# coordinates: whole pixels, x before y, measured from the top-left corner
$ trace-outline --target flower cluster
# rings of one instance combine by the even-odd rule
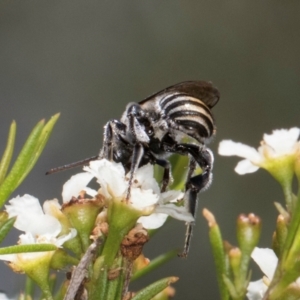
[[[168,299],[175,293],[169,285],[177,281],[177,277],[164,278],[147,287],[136,294],[128,291],[129,281],[149,272],[158,265],[158,261],[166,261],[178,253],[170,251],[152,263],[142,255],[143,246],[149,239],[148,230],[160,228],[169,216],[191,224],[194,220],[192,215],[182,204],[184,195],[181,191],[171,190],[162,192],[154,176],[153,166],[148,164],[138,168],[134,174],[126,173],[122,164],[102,159],[93,161],[84,167],[84,171],[73,176],[63,185],[61,205],[57,199],[45,201],[41,207],[38,199],[27,194],[10,200],[5,206],[5,212],[0,212],[0,242],[13,226],[23,232],[19,237],[18,245],[0,249],[0,259],[9,262],[9,266],[16,272],[24,273],[41,288],[45,300],[54,300],[53,291],[49,279],[50,270],[61,270],[72,264],[72,274],[61,287],[56,298],[69,300],[86,298],[90,300],[107,299]],[[300,299],[300,265],[299,261],[300,245],[300,188],[294,193],[295,185],[292,179],[296,176],[300,185],[300,128],[274,130],[272,134],[265,134],[258,149],[229,140],[222,141],[219,146],[219,154],[226,156],[238,156],[244,158],[236,166],[235,171],[241,175],[254,172],[261,168],[267,170],[282,186],[287,206],[276,203],[279,214],[272,240],[272,249],[262,249],[257,247],[261,231],[261,219],[254,214],[240,214],[237,220],[237,247],[222,239],[221,231],[214,215],[207,208],[202,211],[209,224],[209,235],[216,264],[218,281],[222,300],[240,300],[247,296],[249,300],[257,300]],[[27,166],[23,174],[15,174],[13,187],[4,182],[0,201],[3,205],[10,194],[29,171],[33,164],[32,158],[37,156],[29,149],[25,159]],[[36,131],[43,131],[44,138],[35,138],[39,155],[57,116],[43,129],[43,123],[37,125]],[[249,265],[251,258],[256,262],[264,274],[263,278],[257,281],[250,281]],[[0,193],[1,191],[1,178],[6,178],[0,169]],[[7,299],[5,295],[1,293],[0,298]],[[30,299],[25,292],[24,298]],[[11,136],[15,130],[13,124]]]
[[[161,227],[164,223],[169,215],[177,219],[187,222],[191,222],[194,220],[192,216],[184,207],[175,205],[177,201],[183,199],[183,192],[172,190],[161,193],[159,186],[154,177],[153,166],[148,164],[139,168],[133,176],[132,184],[130,194],[129,205],[133,208],[140,211],[142,216],[137,220],[147,229],[155,229]],[[124,201],[128,190],[129,174],[125,174],[125,170],[121,163],[116,163],[103,159],[90,162],[90,166],[84,167],[85,172],[74,175],[71,179],[64,184],[62,195],[63,201],[66,202],[74,197],[78,197],[82,191],[94,198],[98,193],[108,200],[114,199],[118,201]],[[94,177],[100,185],[100,189],[97,191],[87,186]]]
[[[13,227],[25,232],[19,236],[19,245],[46,244],[52,244],[58,247],[62,247],[65,242],[76,236],[76,230],[71,227],[68,234],[60,235],[62,228],[62,226],[56,217],[52,212],[57,209],[60,209],[57,199],[51,200],[45,202],[42,209],[38,199],[32,196],[26,194],[22,197],[18,197],[14,198],[9,201],[10,204],[5,206],[10,218],[11,217],[17,217]],[[28,252],[30,253],[8,254],[0,255],[0,259],[8,261],[13,265],[11,265],[15,270],[23,271],[36,260],[41,260],[52,257],[53,252]]]
[[[273,249],[263,249],[255,247],[252,253],[241,252],[239,256],[247,260],[247,256],[251,253],[252,259],[258,264],[265,276],[260,280],[253,282],[247,281],[245,276],[243,281],[238,280],[232,283],[225,281],[225,295],[229,293],[233,299],[238,299],[237,293],[233,291],[240,289],[242,296],[245,291],[244,287],[247,287],[247,296],[249,300],[276,299],[299,299],[300,295],[300,276],[298,259],[299,261],[300,242],[298,237],[300,233],[300,197],[299,186],[297,193],[293,193],[293,177],[297,176],[300,186],[300,128],[295,127],[288,130],[282,129],[278,130],[274,130],[272,134],[264,134],[263,139],[260,146],[257,150],[249,146],[229,140],[222,141],[219,146],[219,154],[226,156],[237,156],[245,158],[237,164],[235,171],[241,175],[254,172],[261,168],[266,170],[279,182],[282,187],[286,202],[286,209],[280,204],[276,202],[276,207],[279,212],[276,229],[273,235]],[[247,233],[241,236],[240,241],[246,239]],[[238,221],[238,229],[242,228],[242,224]],[[245,270],[245,264],[240,264],[242,270]],[[231,267],[239,265],[235,263]],[[237,268],[234,274],[239,272]],[[251,245],[256,245],[257,241]]]
[[[80,271],[76,273],[80,276],[87,267],[86,263],[77,262],[81,258],[91,263],[90,251],[99,246],[99,237],[104,241],[99,257],[102,268],[108,270],[123,258],[134,261],[141,253],[143,244],[149,240],[145,229],[155,229],[161,227],[169,215],[185,222],[193,222],[193,216],[182,206],[177,203],[183,199],[183,192],[173,190],[161,192],[158,184],[154,177],[153,166],[149,164],[138,169],[131,179],[126,173],[121,163],[110,162],[104,159],[90,162],[89,166],[84,167],[84,172],[74,175],[64,184],[62,194],[63,205],[60,205],[57,199],[45,201],[42,208],[37,198],[26,194],[22,197],[11,199],[5,207],[9,218],[17,217],[13,227],[24,232],[19,238],[17,253],[8,253],[0,255],[0,259],[8,261],[13,271],[25,273],[39,285],[47,299],[52,299],[48,278],[50,268],[60,269],[71,263],[80,265]],[[97,283],[99,272],[89,274],[90,285],[87,289],[89,294],[94,294],[96,290],[102,288]],[[172,282],[176,282],[176,278],[164,279],[162,287],[166,287]],[[100,188],[94,189],[88,186],[94,179]],[[51,251],[42,247],[51,245]],[[128,193],[129,180],[133,180]],[[70,256],[66,249],[72,252],[75,256]],[[124,275],[120,275],[119,280],[123,281]],[[74,297],[74,292],[70,292],[70,296]],[[106,272],[103,277],[107,277]]]

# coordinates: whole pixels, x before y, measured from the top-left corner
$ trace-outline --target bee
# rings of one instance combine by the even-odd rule
[[[218,89],[213,86],[211,82],[201,81],[186,81],[168,87],[154,94],[139,102],[129,103],[119,121],[114,119],[107,122],[104,128],[103,146],[98,155],[81,161],[49,170],[48,174],[85,164],[90,161],[104,158],[113,161],[121,163],[130,174],[126,198],[129,199],[133,176],[139,167],[149,163],[159,165],[164,169],[160,192],[165,192],[172,178],[171,171],[171,166],[167,156],[174,154],[189,156],[189,162],[185,188],[184,202],[188,211],[195,217],[198,195],[201,190],[205,190],[210,184],[212,180],[213,153],[205,146],[216,133],[215,120],[210,110],[218,103],[220,96]],[[188,223],[184,248],[180,256],[187,257],[192,233],[193,223]],[[193,175],[197,165],[202,169],[202,173],[198,175]],[[190,142],[186,143],[187,138]]]

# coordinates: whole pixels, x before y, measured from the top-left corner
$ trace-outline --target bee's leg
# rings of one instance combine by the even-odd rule
[[[99,159],[104,158],[113,161],[115,157],[119,158],[121,157],[120,153],[118,156],[118,147],[123,149],[126,145],[124,141],[126,138],[126,132],[127,128],[125,124],[117,120],[108,121],[104,127],[104,137],[103,146],[101,150],[99,155]],[[127,202],[130,198],[130,192],[132,184],[133,177],[136,171],[139,166],[144,154],[144,146],[140,143],[136,142],[133,147],[130,165],[130,175],[129,179],[127,192],[126,197]],[[134,126],[135,122],[135,117],[131,114],[131,122]],[[136,132],[134,127],[129,126],[131,132],[135,134]]]
[[[132,143],[149,143],[150,139],[147,132],[147,128],[150,129],[148,124],[149,122],[145,116],[145,112],[142,109],[139,104],[135,103],[131,104],[127,107],[128,131],[130,132],[131,136],[130,138]]]
[[[171,169],[171,165],[169,162],[169,161],[162,159],[157,159],[156,158],[155,163],[165,169],[164,170],[163,176],[161,184],[161,192],[165,192],[168,186],[173,179],[172,180]]]
[[[145,155],[150,163],[154,165],[158,165],[164,169],[164,171],[161,183],[160,191],[161,193],[166,191],[168,186],[173,180],[171,172],[171,165],[169,161],[164,159],[158,158],[156,158],[154,154],[151,152],[146,150]]]
[[[188,211],[195,217],[197,209],[198,200],[197,198],[200,191],[208,188],[211,182],[212,178],[211,168],[212,168],[212,155],[210,151],[205,150],[201,153],[202,157],[200,159],[198,156],[198,161],[201,160],[201,164],[199,164],[202,169],[202,174],[190,177],[195,169],[196,165],[194,158],[192,158],[190,163],[188,176],[186,186],[185,198],[184,199],[185,205]],[[183,252],[179,255],[182,257],[187,257],[190,245],[194,223],[187,223],[186,237]]]
[[[126,134],[126,125],[118,120],[109,120],[104,127],[103,147],[102,148],[99,154],[98,158],[101,159],[105,158],[106,159],[112,161],[114,155],[113,150],[116,145],[114,144],[120,144],[120,138],[125,136]]]
[[[110,121],[106,123],[104,127],[103,140],[103,146],[99,154],[99,159],[103,159],[104,158],[108,160],[112,161],[113,157],[112,147],[113,141],[113,136],[112,121]]]
[[[212,179],[212,173],[211,173],[213,162],[213,155],[211,151],[203,146],[200,146],[192,144],[184,144],[170,143],[170,141],[166,139],[165,143],[163,145],[165,152],[177,153],[183,155],[189,155],[191,158],[186,184],[184,201],[187,209],[192,215],[194,218],[196,213],[197,203],[197,197],[199,192],[204,189],[209,187]],[[186,257],[189,250],[193,224],[188,222],[187,227],[186,238],[183,253],[179,256]],[[197,163],[202,170],[202,172],[200,175],[192,176]]]
[[[141,121],[145,121],[145,114],[140,105],[136,103],[132,103],[127,106],[126,111],[126,119],[128,120],[128,124],[127,133],[129,132],[130,134],[125,136],[127,137],[129,142],[133,144],[133,151],[131,161],[130,172],[130,176],[127,193],[126,200],[128,201],[130,197],[130,191],[132,183],[133,177],[142,160],[145,151],[144,147],[142,143],[149,143],[149,137],[145,129],[145,124]]]
[[[139,166],[144,154],[144,148],[142,144],[139,143],[135,145],[133,149],[131,165],[130,172],[130,176],[128,184],[127,194],[126,196],[126,200],[127,202],[130,198],[130,195],[133,178],[134,175]]]
[[[157,164],[163,167],[164,169],[164,171],[161,186],[161,192],[165,192],[168,186],[173,179],[172,179],[170,163],[168,161],[164,160],[159,160],[158,159]]]

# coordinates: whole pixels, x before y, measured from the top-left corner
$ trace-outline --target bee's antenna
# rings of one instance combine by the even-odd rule
[[[100,157],[97,155],[89,158],[87,158],[83,160],[68,164],[58,167],[53,168],[46,172],[46,175],[48,175],[62,171],[76,167],[84,165],[90,162],[91,161],[96,160]]]

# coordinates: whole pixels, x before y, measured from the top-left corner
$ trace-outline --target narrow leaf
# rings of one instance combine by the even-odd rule
[[[50,119],[46,125],[44,125],[45,121],[42,120],[35,126],[24,145],[16,161],[9,174],[4,181],[0,188],[0,207],[2,206],[10,195],[21,183],[32,169],[43,150],[47,141],[58,118],[60,114],[56,114]]]
[[[152,284],[138,292],[132,299],[133,300],[150,300],[167,287],[172,283],[176,282],[178,279],[178,277],[169,277],[160,280]]]
[[[2,157],[1,159],[0,168],[0,185],[3,182],[7,172],[13,153],[15,140],[16,132],[16,123],[17,122],[13,121],[10,127],[7,143],[7,144]]]
[[[212,248],[215,264],[216,269],[219,288],[222,300],[228,300],[229,296],[227,288],[225,283],[223,279],[228,272],[226,265],[225,252],[224,250],[222,236],[218,225],[212,213],[206,209],[203,209],[203,214],[208,222],[209,228],[209,235],[210,243]]]
[[[23,253],[36,252],[53,251],[57,250],[57,247],[55,245],[51,244],[27,244],[25,245],[18,245],[1,248],[0,249],[0,255],[9,254]]]
[[[14,218],[11,218],[6,221],[2,224],[1,223],[0,232],[0,243],[2,243],[2,242],[9,232],[13,226],[14,223],[16,219],[16,217],[12,217]]]
[[[9,174],[4,181],[0,188],[0,207],[2,207],[5,202],[10,195],[16,188],[21,177],[26,170],[29,161],[30,161],[32,153],[38,140],[43,128],[44,124],[44,119],[35,126],[27,140],[24,145],[16,161]]]
[[[237,299],[238,297],[236,289],[233,282],[224,274],[223,275],[223,279],[224,283],[226,286],[229,292],[232,299]]]
[[[45,124],[33,151],[25,171],[22,176],[18,181],[18,185],[23,181],[34,166],[41,154],[47,142],[48,141],[54,127],[60,115],[59,113],[51,117],[49,121]]]
[[[177,257],[178,251],[179,250],[172,250],[159,256],[154,259],[150,262],[150,264],[134,273],[134,274],[131,279],[131,282],[138,279],[143,276],[156,269],[162,265],[166,263],[172,259],[172,258]]]

